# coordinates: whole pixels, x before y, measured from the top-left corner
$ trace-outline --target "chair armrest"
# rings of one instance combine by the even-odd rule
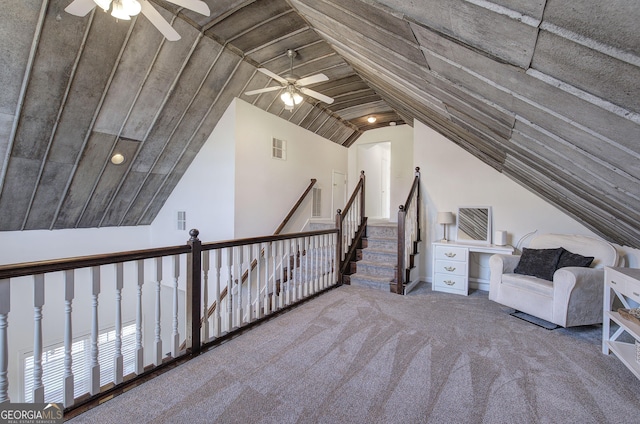
[[[505,273],[512,273],[519,262],[520,258],[520,255],[514,255],[494,254],[489,258],[490,276],[490,280],[489,299],[496,301],[498,297],[498,293],[502,279],[502,275]]]
[[[554,318],[560,317],[565,323],[564,327],[578,324],[592,324],[602,322],[602,313],[604,274],[604,270],[584,267],[566,267],[557,270],[554,274],[553,281],[554,296],[553,305],[553,312]]]

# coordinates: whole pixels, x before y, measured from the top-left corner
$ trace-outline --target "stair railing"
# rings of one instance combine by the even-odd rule
[[[340,236],[340,240],[338,244],[338,257],[340,262],[339,266],[338,279],[339,283],[344,283],[343,276],[346,273],[351,261],[355,259],[356,251],[365,232],[367,219],[365,215],[365,172],[361,171],[360,178],[349,200],[343,210],[338,209],[336,216],[336,226],[339,231]]]
[[[309,184],[283,220],[274,232],[274,236],[280,234],[294,215],[298,210],[318,180],[312,177]],[[254,271],[258,263],[258,257],[251,262],[250,269],[245,270],[241,280],[243,284],[246,282],[249,277],[250,273]],[[207,325],[204,320],[209,318],[214,314],[217,307],[218,307],[218,303],[214,301],[208,308],[202,319],[203,319],[203,325]],[[226,286],[220,294],[220,301],[224,300],[227,295],[228,289]],[[264,257],[264,249],[262,249],[260,253],[260,258]],[[185,344],[184,341],[180,348],[184,349]]]
[[[205,348],[218,344],[257,322],[260,318],[278,313],[298,303],[332,288],[337,284],[337,263],[338,229],[334,229],[205,243],[198,239],[199,231],[190,230],[191,238],[186,245],[118,253],[0,266],[0,404],[22,399],[21,375],[22,361],[17,360],[21,349],[32,349],[32,390],[28,394],[29,402],[63,402],[66,414],[88,403],[113,396],[164,369],[197,355]],[[219,305],[224,288],[228,289],[227,300],[214,316],[214,325],[202,325],[202,315],[213,299]],[[21,345],[23,338],[13,338],[22,328],[9,332],[10,314],[16,324],[33,326],[33,345]],[[264,248],[264,256],[257,263],[257,274],[249,277],[248,290],[238,290],[238,278],[261,253]],[[277,265],[290,263],[304,251],[305,267],[292,274]],[[45,372],[51,357],[57,357],[56,372]],[[243,314],[254,306],[253,292],[258,298],[256,313]],[[102,342],[105,328],[112,329],[108,342]],[[181,334],[187,335],[184,350],[178,346]],[[82,361],[85,368],[76,367],[73,361]],[[61,326],[50,325],[59,316]],[[108,369],[112,373],[106,381],[103,373]],[[272,292],[263,289],[272,283]],[[82,368],[82,377],[73,373]]]
[[[410,278],[410,271],[414,266],[414,258],[417,253],[417,245],[420,240],[420,190],[419,186],[420,180],[420,168],[416,166],[414,180],[405,203],[399,206],[398,217],[398,227],[397,262],[395,284],[396,282],[395,291],[398,294],[404,294],[404,289]]]

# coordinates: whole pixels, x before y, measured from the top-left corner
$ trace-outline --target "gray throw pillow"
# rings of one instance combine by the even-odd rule
[[[563,250],[557,265],[557,269],[565,267],[589,267],[594,259],[594,257],[586,257],[569,251],[563,248]]]
[[[553,275],[556,270],[563,248],[551,249],[534,249],[524,248],[519,262],[514,271],[514,272],[518,274],[534,276],[540,278],[550,281],[553,281]]]

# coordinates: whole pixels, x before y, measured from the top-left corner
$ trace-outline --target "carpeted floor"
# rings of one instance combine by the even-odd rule
[[[71,420],[76,423],[496,423],[627,423],[640,421],[640,381],[615,358],[601,354],[601,327],[595,326],[550,331],[510,316],[511,310],[488,300],[486,292],[476,291],[468,297],[433,292],[424,284],[407,297],[354,286],[344,286],[331,291],[200,356]]]

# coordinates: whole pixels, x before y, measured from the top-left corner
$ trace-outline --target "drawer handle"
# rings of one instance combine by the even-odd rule
[[[450,286],[452,286],[456,283],[453,281],[449,280],[445,280],[444,283]]]
[[[444,267],[444,269],[450,272],[455,271],[456,268],[455,267],[447,266],[449,267]]]
[[[456,253],[448,252],[446,252],[445,255],[446,256],[450,258],[452,258],[456,256]]]
[[[636,296],[640,297],[640,294],[636,293],[637,292],[632,292],[634,296]]]

